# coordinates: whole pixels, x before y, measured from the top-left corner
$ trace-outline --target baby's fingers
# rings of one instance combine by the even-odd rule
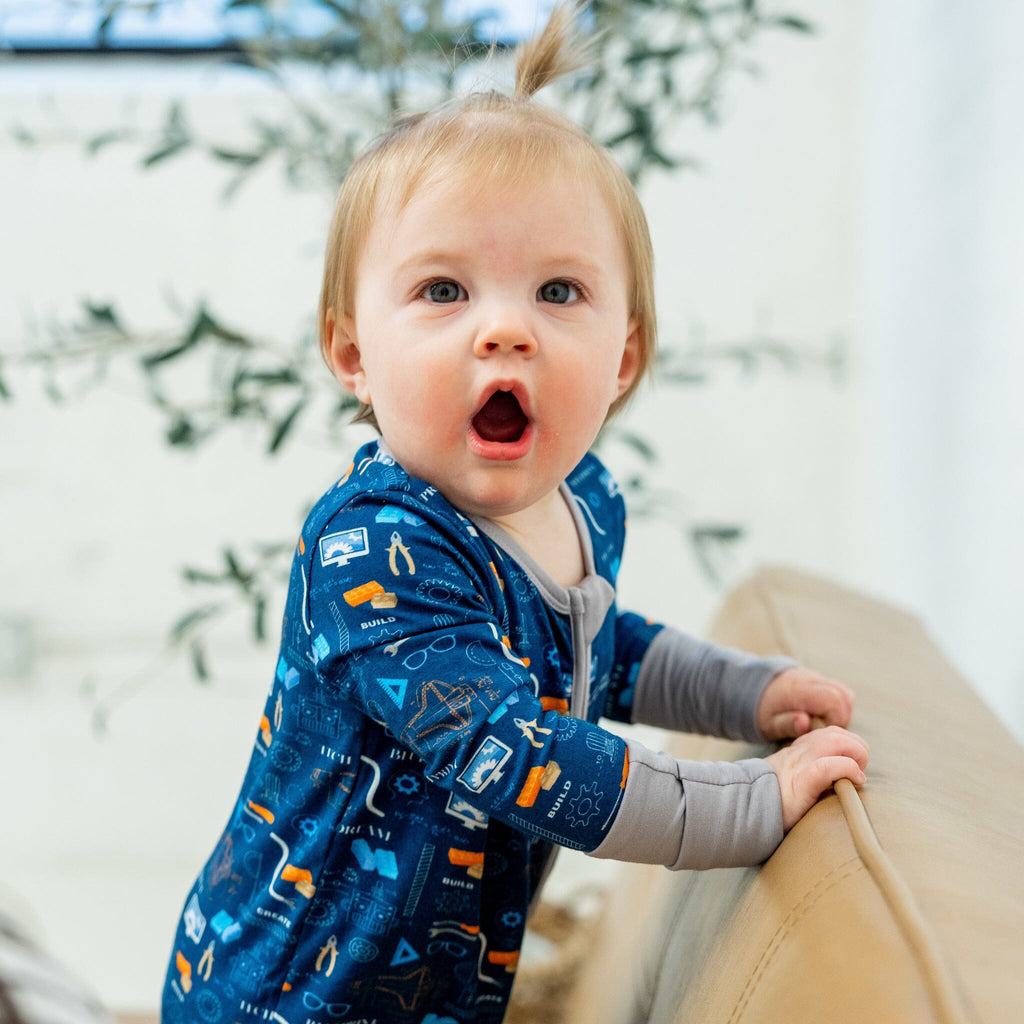
[[[841,779],[848,779],[855,785],[863,785],[866,780],[864,770],[856,760],[845,756],[838,755],[818,758],[801,766],[788,780],[784,775],[780,776],[780,786],[782,793],[784,830],[788,831],[814,804],[823,793]],[[786,780],[789,784],[790,792],[786,792]]]
[[[848,778],[856,785],[864,784],[869,752],[868,745],[861,737],[842,728],[832,726],[819,729],[799,737],[788,747],[778,751],[766,758],[777,774],[781,791],[784,829],[788,831],[813,805],[821,794],[841,778]]]
[[[847,726],[851,720],[854,704],[854,694],[848,687],[836,680],[820,677],[815,688],[806,696],[804,706],[811,716],[827,725]]]
[[[795,741],[793,747],[801,747],[801,752],[806,756],[819,759],[834,756],[841,756],[853,759],[862,771],[867,767],[870,750],[866,741],[855,733],[837,726],[829,726],[816,729]]]
[[[837,755],[820,758],[807,768],[805,773],[810,790],[819,795],[839,780],[845,778],[859,786],[865,784],[866,778],[864,769],[858,761],[851,757]]]

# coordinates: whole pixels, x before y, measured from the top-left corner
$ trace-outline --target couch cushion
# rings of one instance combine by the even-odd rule
[[[784,653],[847,682],[858,695],[853,726],[872,746],[868,785],[860,792],[847,784],[821,799],[762,868],[672,874],[661,868],[622,865],[592,957],[580,978],[568,1019],[579,1024],[763,1024],[813,1022],[1004,1022],[1020,1018],[1024,1004],[1024,823],[1019,787],[1024,773],[1024,751],[937,650],[916,619],[898,609],[814,577],[783,569],[767,569],[729,596],[711,632],[717,641],[763,653]],[[674,737],[670,748],[678,756],[720,760],[755,755],[767,749],[690,737]]]

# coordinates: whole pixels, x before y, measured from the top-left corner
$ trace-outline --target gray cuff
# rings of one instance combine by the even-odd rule
[[[781,656],[766,658],[699,640],[667,626],[652,641],[642,661],[635,688],[632,714],[634,722],[680,731],[751,741],[764,740],[756,725],[757,708],[764,689],[776,674],[796,664],[792,659]]]
[[[760,758],[733,762],[700,762],[679,760],[664,752],[657,752],[628,741],[630,764],[625,791],[612,828],[591,856],[630,862],[660,864],[674,870],[757,865],[769,857],[783,838],[781,794],[776,775],[768,763]]]

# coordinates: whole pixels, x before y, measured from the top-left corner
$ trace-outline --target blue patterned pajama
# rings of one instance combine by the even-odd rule
[[[577,587],[556,585],[500,528],[462,516],[429,484],[407,476],[380,441],[363,446],[345,477],[315,505],[304,526],[294,558],[277,663],[242,790],[227,827],[189,895],[177,930],[163,996],[163,1024],[273,1021],[288,1024],[484,1024],[503,1020],[529,911],[557,844],[603,857],[690,868],[758,864],[782,839],[781,797],[774,773],[764,759],[711,763],[681,761],[599,728],[599,717],[757,740],[756,711],[764,685],[790,661],[760,658],[708,644],[616,609],[614,587],[624,540],[624,508],[613,479],[589,454],[561,488],[578,528],[587,574]]]
[[[279,656],[242,792],[226,829],[188,898],[176,937],[164,993],[165,1024],[236,1021],[486,1022],[502,1020],[517,963],[526,917],[554,844],[590,851],[603,841],[619,807],[629,767],[624,741],[594,724],[601,715],[629,719],[631,680],[657,628],[635,615],[615,613],[613,589],[624,537],[624,510],[613,481],[594,456],[587,456],[562,488],[580,526],[589,577],[568,591],[544,577],[495,527],[464,518],[429,485],[406,475],[379,443],[363,446],[348,473],[310,512],[295,553]]]

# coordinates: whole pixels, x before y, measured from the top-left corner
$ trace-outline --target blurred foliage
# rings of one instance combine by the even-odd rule
[[[150,402],[164,416],[166,444],[176,448],[198,448],[230,427],[265,433],[267,454],[276,454],[289,440],[300,419],[317,399],[328,401],[328,433],[336,437],[359,403],[337,387],[321,362],[312,328],[289,346],[255,335],[240,326],[228,326],[203,303],[190,310],[176,309],[178,328],[144,331],[126,325],[114,304],[84,301],[78,318],[67,323],[51,321],[34,327],[35,341],[17,358],[21,366],[35,370],[46,393],[57,403],[80,396],[105,382],[111,361],[132,361]]]
[[[489,36],[493,11],[456,16],[444,0],[224,0],[225,29],[230,31],[232,13],[258,19],[259,31],[236,35],[220,51],[223,62],[248,68],[274,86],[288,102],[280,118],[249,121],[246,142],[228,147],[204,135],[189,118],[185,102],[170,102],[160,124],[142,129],[122,124],[82,140],[90,154],[116,143],[132,143],[141,147],[141,165],[147,168],[197,150],[237,172],[228,191],[237,188],[251,172],[274,157],[281,157],[291,185],[336,188],[359,147],[398,111],[430,107],[454,95],[472,74],[491,75],[515,42]],[[727,83],[736,72],[757,73],[751,54],[756,37],[768,30],[811,33],[811,23],[761,0],[592,0],[585,15],[593,34],[592,65],[558,90],[559,104],[616,155],[635,183],[653,168],[675,170],[693,161],[670,148],[681,124],[695,117],[712,124],[718,121]],[[171,8],[181,0],[62,0],[71,9],[93,6],[97,12],[96,47],[103,51],[122,18]],[[9,126],[14,137],[26,146],[49,139],[48,131],[20,124]]]
[[[510,74],[507,57],[514,41],[490,38],[487,13],[454,15],[445,0],[224,0],[225,18],[244,12],[259,24],[218,49],[216,59],[260,77],[282,102],[271,112],[241,122],[235,142],[205,135],[186,100],[171,99],[155,125],[122,124],[77,137],[74,126],[11,124],[10,135],[24,147],[74,140],[88,156],[115,145],[135,147],[142,173],[197,152],[231,172],[225,195],[230,197],[260,168],[276,160],[292,188],[335,191],[355,155],[395,112],[432,106],[472,85]],[[125,324],[115,301],[88,299],[73,322],[34,323],[26,349],[0,355],[0,401],[13,398],[12,370],[36,372],[49,396],[60,402],[103,384],[112,361],[129,361],[136,367],[150,402],[165,415],[165,441],[173,447],[196,449],[229,427],[262,433],[268,455],[281,453],[316,412],[316,429],[338,438],[356,404],[333,381],[319,359],[312,324],[292,343],[257,336],[244,325],[226,323],[206,301],[172,309],[178,327],[154,331]],[[697,163],[674,148],[688,120],[717,124],[727,83],[735,73],[756,73],[752,45],[763,31],[811,32],[810,23],[758,0],[593,0],[585,16],[594,32],[593,63],[557,93],[556,103],[614,153],[635,183],[654,171],[673,173]],[[188,612],[170,631],[171,648],[188,647],[198,679],[209,674],[202,636],[227,605],[242,602],[251,609],[254,638],[263,638],[268,597],[286,574],[291,545],[266,544],[246,558],[225,548],[223,566],[210,570],[186,568],[185,579],[223,596]],[[788,372],[816,366],[836,376],[842,372],[841,345],[805,350],[766,334],[732,344],[713,344],[698,336],[664,348],[659,368],[660,381],[675,388],[701,386],[728,364],[749,375],[771,364]],[[619,445],[631,458],[623,483],[633,515],[667,514],[680,525],[705,573],[715,578],[716,549],[732,545],[744,535],[740,524],[688,521],[679,493],[659,491],[649,481],[659,461],[658,442],[615,423],[600,443]],[[158,14],[177,0],[64,0],[69,7],[91,6],[97,11],[96,50],[109,47],[121,17]]]

